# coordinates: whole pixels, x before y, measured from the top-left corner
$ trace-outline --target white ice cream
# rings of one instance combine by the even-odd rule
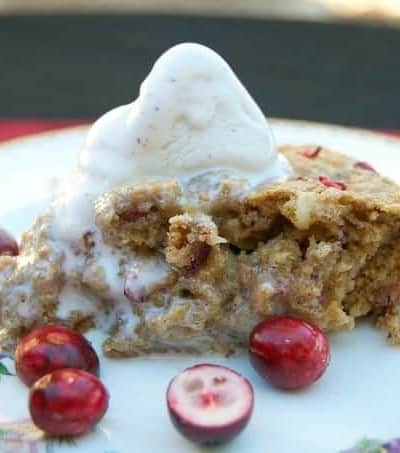
[[[287,161],[277,153],[270,128],[262,112],[225,61],[211,49],[197,44],[181,44],[170,49],[160,57],[141,86],[139,97],[132,103],[114,109],[104,115],[91,128],[76,171],[61,187],[56,196],[55,202],[57,235],[66,240],[74,240],[85,232],[93,229],[92,200],[105,191],[124,184],[137,182],[146,179],[176,178],[184,184],[190,178],[206,172],[228,172],[235,176],[246,178],[251,185],[285,178],[292,172]]]
[[[96,173],[107,178],[112,184],[140,179],[144,177],[176,177],[185,179],[209,169],[221,168],[230,170],[252,180],[275,179],[287,175],[287,167],[278,160],[271,131],[262,112],[224,60],[212,50],[198,44],[182,44],[171,49],[161,56],[142,85],[138,99],[130,105],[117,108],[104,116],[95,124],[90,132],[86,146],[81,158],[81,167],[89,173]]]

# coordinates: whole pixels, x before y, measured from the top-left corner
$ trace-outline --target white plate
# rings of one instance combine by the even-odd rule
[[[294,393],[281,392],[272,388],[257,376],[248,363],[246,354],[227,359],[218,356],[206,357],[158,357],[123,360],[112,360],[101,357],[102,377],[111,394],[111,404],[108,413],[95,432],[71,444],[48,442],[41,439],[41,434],[32,429],[27,408],[27,391],[15,377],[2,376],[0,382],[0,452],[60,453],[65,452],[94,453],[187,453],[204,451],[180,437],[170,423],[165,406],[165,390],[170,379],[180,370],[201,361],[228,365],[247,376],[255,386],[256,404],[252,419],[246,430],[236,439],[225,447],[213,448],[212,452],[247,453],[336,453],[349,447],[365,436],[387,439],[400,435],[400,399],[398,391],[400,379],[400,348],[391,347],[385,342],[384,335],[367,324],[362,324],[354,332],[331,335],[332,355],[331,365],[323,378],[315,385],[305,391]],[[29,227],[38,211],[46,205],[52,185],[73,166],[87,129],[82,127],[9,142],[0,146],[0,224],[17,234]],[[316,144],[331,147],[371,163],[384,174],[400,181],[400,141],[372,133],[332,126],[281,120],[274,120],[273,125],[278,144]],[[13,370],[12,360],[3,359],[2,363]],[[91,339],[98,345],[98,334],[92,334]]]

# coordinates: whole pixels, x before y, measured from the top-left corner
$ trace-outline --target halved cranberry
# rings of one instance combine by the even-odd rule
[[[20,341],[16,349],[15,358],[15,362],[16,372],[19,377],[27,386],[31,386],[35,381],[46,374],[58,369],[69,368],[75,368],[85,370],[97,376],[99,373],[99,360],[95,351],[91,345],[81,334],[63,326],[53,325],[48,325],[34,330]]]
[[[359,161],[354,164],[354,167],[364,170],[374,172],[376,173],[376,171],[374,167],[368,163],[363,161]]]
[[[318,146],[319,147],[311,148],[305,148],[298,151],[298,154],[302,155],[302,156],[310,159],[314,158],[318,156],[322,150],[322,147]]]
[[[58,436],[72,436],[84,434],[91,430],[100,420],[108,409],[109,399],[108,393],[101,381],[93,375],[82,370],[70,369],[64,369],[55,371],[40,378],[33,386],[30,391],[29,404],[30,414],[35,425],[49,435]]]
[[[252,414],[254,403],[254,394],[252,386],[248,380],[236,372],[223,366],[208,364],[200,364],[185,370],[179,374],[170,382],[167,392],[167,403],[170,416],[173,423],[180,433],[190,440],[199,443],[219,443],[228,441],[240,433],[247,424]]]
[[[330,177],[324,176],[320,176],[319,179],[320,182],[327,187],[332,188],[338,189],[339,190],[344,191],[347,189],[347,185],[343,182],[339,181],[334,181],[329,178]]]
[[[298,389],[308,386],[322,376],[329,363],[329,344],[326,335],[316,326],[308,322],[299,319],[288,317],[277,317],[263,321],[257,325],[251,333],[249,350],[250,360],[253,366],[258,373],[276,386],[285,389]]]
[[[19,254],[19,250],[18,245],[16,241],[11,234],[10,234],[4,229],[0,228],[0,256],[5,256],[3,255],[12,256],[16,256]]]

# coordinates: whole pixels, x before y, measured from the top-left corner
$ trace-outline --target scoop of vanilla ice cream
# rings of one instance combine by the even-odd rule
[[[81,155],[78,169],[61,188],[56,197],[55,206],[63,218],[58,228],[64,236],[75,237],[78,233],[86,231],[93,222],[91,204],[94,197],[114,187],[147,179],[176,178],[183,183],[192,177],[202,173],[222,171],[248,180],[251,185],[285,178],[291,173],[290,165],[276,150],[271,130],[262,112],[226,62],[214,51],[202,45],[186,43],[175,46],[163,54],[157,61],[141,87],[139,96],[133,103],[113,109],[98,120],[92,127]]]
[[[104,174],[110,181],[137,180],[146,177],[162,178],[167,177],[187,178],[210,169],[229,169],[236,174],[252,180],[266,180],[280,178],[287,175],[289,166],[278,157],[271,131],[262,112],[225,61],[211,49],[197,44],[181,44],[170,49],[160,57],[141,87],[138,99],[131,104],[111,111],[96,122],[89,134],[86,146],[81,157],[81,166],[90,173],[94,169]]]

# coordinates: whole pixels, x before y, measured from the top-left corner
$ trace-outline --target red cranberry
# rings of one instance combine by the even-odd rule
[[[31,386],[35,381],[46,374],[58,369],[69,368],[75,368],[85,370],[97,376],[99,373],[99,360],[95,351],[89,342],[79,333],[62,326],[52,325],[37,328],[21,340],[16,348],[15,359],[16,372],[19,377],[27,386]]]
[[[372,166],[368,163],[363,161],[359,161],[354,164],[354,167],[364,170],[373,172],[377,172],[376,171],[373,166]]]
[[[320,153],[322,151],[322,147],[318,147],[314,148],[305,148],[298,151],[298,153],[304,157],[311,159],[317,157]]]
[[[339,181],[334,181],[332,180],[328,177],[324,176],[320,176],[319,179],[320,182],[324,185],[329,188],[334,188],[343,191],[347,189],[347,185],[343,182]]]
[[[82,370],[72,369],[64,369],[55,371],[40,378],[33,386],[30,391],[29,404],[30,414],[35,425],[49,435],[58,436],[73,436],[83,434],[91,430],[100,420],[108,409],[109,397],[108,393],[101,381],[93,375]]]
[[[263,321],[257,325],[251,333],[249,353],[251,362],[256,371],[263,377],[270,381],[275,386],[286,389],[297,389],[305,387],[311,384],[321,377],[329,363],[329,344],[326,335],[317,327],[305,321],[289,317],[278,317]]]
[[[185,271],[186,275],[191,275],[197,272],[199,269],[205,262],[208,258],[211,251],[211,246],[204,242],[198,241],[192,245],[192,258],[190,264],[186,266]]]
[[[170,416],[173,423],[180,433],[193,442],[205,444],[226,442],[236,436],[245,428],[252,414],[254,403],[254,394],[252,386],[247,379],[234,371],[223,366],[206,364],[200,364],[183,371],[174,378],[169,385],[167,392],[167,403]]]
[[[19,254],[19,250],[18,245],[15,239],[5,230],[1,228],[0,229],[0,256],[8,255],[9,256],[16,256]]]

